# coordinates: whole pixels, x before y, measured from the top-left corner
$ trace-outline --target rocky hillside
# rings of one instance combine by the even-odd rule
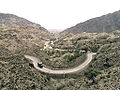
[[[29,21],[25,19],[12,14],[6,14],[0,13],[0,28],[11,27],[27,27],[28,28],[29,27],[31,29],[36,29],[43,30],[47,30],[45,28],[40,25]]]
[[[119,90],[120,88],[120,59],[120,30],[111,32],[112,33],[82,33],[75,35],[72,33],[65,36],[57,39],[48,32],[47,33],[45,29],[41,30],[39,28],[31,26],[32,24],[27,23],[27,25],[21,25],[19,22],[17,26],[13,19],[10,23],[10,21],[6,19],[7,20],[3,20],[7,26],[1,26],[0,31],[0,86],[0,90],[55,90]],[[40,71],[35,68],[34,67],[31,61],[26,59],[23,55],[29,55],[34,56],[40,59],[45,67],[48,67],[54,69],[58,69],[62,68],[62,69],[74,67],[84,62],[87,51],[96,52],[96,54],[87,69],[85,69],[82,71],[75,74],[53,75],[48,74],[40,72]],[[48,39],[52,41],[48,44],[53,47],[51,48],[53,49],[44,49],[45,43]],[[10,24],[11,22],[11,26],[9,26]],[[3,16],[2,19],[4,18]]]
[[[103,16],[91,19],[82,23],[80,23],[70,28],[69,28],[62,32],[60,33],[63,34],[71,33],[75,34],[83,32],[110,32],[116,30],[120,30],[120,11],[119,11],[105,15],[103,15]]]
[[[120,88],[120,59],[119,61],[120,55],[120,31],[118,30],[117,30],[110,33],[82,33],[75,35],[68,36],[60,38],[59,40],[55,42],[55,46],[60,49],[64,49],[66,50],[73,51],[77,50],[80,51],[79,53],[84,50],[84,51],[88,52],[87,51],[95,52],[98,53],[94,56],[92,61],[89,66],[85,71],[84,74],[76,78],[73,79],[75,80],[71,80],[69,84],[64,85],[62,88],[62,90],[83,90],[119,90]],[[75,54],[70,56],[73,56],[67,59],[70,61],[66,63],[69,64],[71,61],[73,65],[74,62],[78,63],[77,60],[77,59],[72,58],[76,56]],[[66,65],[65,61],[62,65]],[[52,64],[55,66],[56,62],[55,64]],[[60,62],[59,66],[61,64]],[[76,63],[75,65],[77,65]],[[79,73],[78,75],[80,75]]]
[[[66,36],[66,38],[60,39],[55,42],[55,44],[54,48],[63,49],[66,51],[59,52],[58,50],[55,52],[47,52],[47,53],[41,50],[42,46],[44,43],[43,42],[37,34],[41,36],[40,32],[42,31],[38,30],[32,30],[21,28],[8,28],[6,29],[1,29],[0,32],[0,68],[0,90],[20,90],[24,89],[33,90],[119,90],[120,86],[120,59],[119,61],[120,55],[120,31],[116,31],[111,33],[83,33],[69,37]],[[95,52],[98,53],[94,56],[92,61],[87,69],[82,72],[76,74],[70,75],[63,75],[61,78],[61,75],[51,75],[43,73],[42,73],[38,70],[32,66],[32,62],[24,58],[24,55],[31,55],[37,57],[48,67],[50,66],[50,67],[55,69],[54,67],[60,68],[72,65],[77,65],[79,56],[82,56],[75,50],[82,50]],[[49,58],[49,56],[54,58],[55,60],[54,61]],[[63,57],[64,62],[58,58]],[[54,53],[55,57],[52,57]]]
[[[42,31],[42,30],[19,27],[16,27],[12,28],[8,28],[0,29],[0,65],[0,90],[4,90],[5,89],[10,90],[14,90],[14,89],[18,90],[18,88],[21,89],[30,89],[28,90],[36,89],[36,87],[39,87],[39,90],[43,90],[41,89],[45,86],[49,86],[46,83],[48,82],[47,77],[42,74],[38,71],[32,67],[28,66],[32,64],[28,63],[30,62],[24,58],[24,54],[33,55],[39,56],[39,58],[44,59],[45,54],[40,51],[40,50],[44,44],[44,39],[49,36],[48,33],[49,32]],[[33,70],[34,71],[29,71],[29,70]],[[39,85],[36,84],[38,83]],[[46,90],[48,89],[43,89]],[[33,73],[30,73],[31,72]]]

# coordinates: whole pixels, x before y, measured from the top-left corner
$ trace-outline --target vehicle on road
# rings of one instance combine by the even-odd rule
[[[40,63],[38,63],[38,67],[41,68],[43,68],[43,65]]]

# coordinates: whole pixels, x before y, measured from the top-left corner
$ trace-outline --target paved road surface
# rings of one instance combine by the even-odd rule
[[[26,58],[33,61],[34,67],[39,70],[46,73],[55,74],[61,74],[74,73],[79,71],[86,67],[91,61],[92,60],[92,56],[96,54],[97,53],[87,53],[87,59],[84,61],[86,62],[84,62],[78,66],[74,68],[61,70],[52,70],[48,68],[44,67],[43,68],[39,68],[38,65],[39,59],[35,57],[27,55],[24,55],[25,57]]]

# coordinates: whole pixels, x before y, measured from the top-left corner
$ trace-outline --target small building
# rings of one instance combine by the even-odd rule
[[[85,53],[87,51],[83,50],[80,50],[79,53]]]
[[[53,49],[50,45],[48,48],[49,49]]]
[[[54,45],[54,42],[52,41],[51,40],[50,44]]]

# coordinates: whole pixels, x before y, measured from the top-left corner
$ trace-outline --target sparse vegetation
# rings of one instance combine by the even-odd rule
[[[78,52],[80,51],[76,51],[75,50],[74,55],[69,55],[67,56],[68,62],[71,62],[82,55],[81,53]]]
[[[35,28],[30,29],[26,27],[10,27],[6,28],[1,28],[0,31],[0,51],[1,49],[0,56],[0,90],[13,90],[24,89],[29,90],[33,89],[38,90],[62,90],[60,89],[66,90],[70,90],[68,89],[75,90],[104,90],[111,89],[116,90],[120,88],[120,55],[120,31],[115,31],[111,33],[83,33],[75,35],[73,34],[69,34],[65,36],[60,37],[58,40],[54,38],[53,37],[49,38],[49,33],[39,30],[33,29]],[[93,52],[97,52],[97,53],[93,58],[92,62],[90,64],[87,69],[85,69],[82,71],[72,75],[67,74],[63,75],[51,75],[43,73],[36,69],[34,67],[31,61],[24,58],[25,53],[26,54],[34,56],[40,58],[40,59],[44,65],[52,69],[58,69],[62,68],[62,69],[74,67],[82,63],[83,63],[86,58],[86,53],[89,51]],[[44,43],[46,39],[49,39],[54,40],[55,44],[53,49],[44,50]]]
[[[89,79],[93,79],[92,80],[98,75],[102,73],[101,72],[93,68],[92,68],[88,70],[87,70],[84,75]]]

